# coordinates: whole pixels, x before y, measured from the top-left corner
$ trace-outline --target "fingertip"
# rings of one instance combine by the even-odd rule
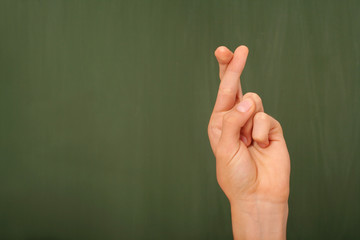
[[[252,141],[252,139],[250,135],[248,134],[244,134],[246,135],[241,134],[240,138],[247,147],[251,145]]]
[[[240,138],[243,143],[247,146],[248,146],[248,140],[247,139],[244,135],[240,135]]]
[[[265,148],[269,146],[269,142],[267,143],[261,142],[257,142],[257,143],[261,148]]]
[[[249,51],[248,47],[244,45],[240,45],[239,48],[238,46],[234,52],[235,54],[235,52],[237,53],[241,53],[245,55],[248,55]]]
[[[230,72],[234,72],[240,75],[241,75],[242,72],[245,66],[248,54],[248,49],[246,46],[242,45],[238,47],[235,49],[233,58],[228,67],[228,69]]]
[[[237,49],[248,52],[249,50],[247,46],[245,45],[241,45],[237,47]]]
[[[229,63],[233,56],[233,54],[227,47],[223,46],[219,46],[215,51],[214,53],[217,59],[220,64],[225,64]]]
[[[215,55],[218,53],[223,53],[229,51],[231,51],[225,46],[220,46],[218,47],[217,47],[215,51]]]

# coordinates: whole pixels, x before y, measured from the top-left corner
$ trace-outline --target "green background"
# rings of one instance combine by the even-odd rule
[[[224,45],[233,50],[240,44],[248,45],[250,52],[242,80],[243,90],[258,93],[263,99],[265,111],[282,123],[291,158],[291,190],[289,204],[288,239],[359,239],[360,213],[360,1],[234,1],[168,1],[0,1],[0,239],[232,239],[229,203],[216,182],[215,161],[207,137],[207,126],[219,85],[217,62],[213,54],[217,46]]]

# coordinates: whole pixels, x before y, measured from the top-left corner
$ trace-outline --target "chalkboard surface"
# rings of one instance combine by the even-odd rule
[[[229,203],[216,182],[215,162],[207,137],[207,125],[215,99],[219,82],[217,64],[213,53],[218,46],[224,45],[233,50],[240,44],[248,45],[250,52],[242,80],[244,90],[258,93],[263,99],[265,111],[282,123],[291,158],[291,190],[289,204],[288,239],[359,239],[360,206],[360,1],[249,1],[171,1],[165,0],[143,1],[0,1],[0,239],[232,239]]]

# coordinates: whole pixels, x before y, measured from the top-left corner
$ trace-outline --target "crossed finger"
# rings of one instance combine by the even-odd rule
[[[229,64],[233,57],[233,53],[226,47],[225,46],[221,46],[216,49],[215,53],[214,53],[216,57],[219,64],[219,76],[220,80],[222,79],[225,72]]]
[[[240,81],[240,77],[245,65],[248,53],[248,48],[245,46],[239,46],[235,51],[229,64],[227,66],[226,61],[231,57],[231,52],[226,54],[229,55],[223,59],[219,62],[220,74],[221,81],[220,84],[216,101],[214,108],[214,112],[222,112],[227,111],[233,108],[236,103],[237,97],[240,102],[242,98],[242,93]]]

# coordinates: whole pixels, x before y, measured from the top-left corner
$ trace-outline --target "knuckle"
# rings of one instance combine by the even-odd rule
[[[244,97],[248,97],[253,99],[257,104],[262,104],[262,100],[260,96],[256,93],[252,92],[249,92],[245,94]]]
[[[267,139],[267,135],[254,135],[253,138],[254,141],[257,142],[265,142],[269,139]]]
[[[254,117],[254,121],[260,122],[269,121],[269,115],[263,112],[260,112],[256,113]]]
[[[243,96],[246,97],[244,96],[248,97],[250,97],[253,98],[251,97],[258,95],[256,93],[252,92],[248,92]]]
[[[249,98],[253,100],[256,106],[257,111],[264,111],[263,105],[261,97],[257,94],[253,92],[249,92],[244,95],[244,98]]]
[[[207,130],[209,135],[212,134],[217,134],[221,133],[221,125],[218,123],[214,122],[210,122],[208,125],[208,126]]]
[[[281,134],[283,134],[283,130],[281,125],[280,122],[275,119],[274,118],[274,122],[276,127]]]
[[[281,125],[279,121],[275,119],[274,120],[275,125],[281,128]]]
[[[270,117],[273,122],[274,126],[280,129],[281,130],[282,129],[281,125],[279,121],[273,117],[269,116],[269,119]]]

